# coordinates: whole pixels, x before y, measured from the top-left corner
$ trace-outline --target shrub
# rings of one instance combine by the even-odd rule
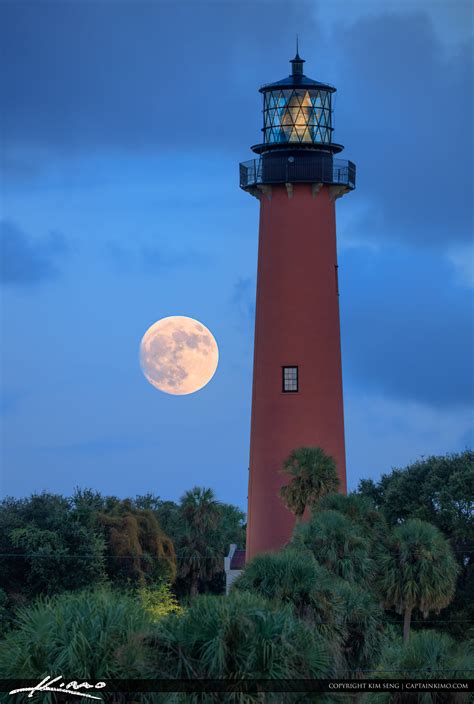
[[[4,640],[0,642],[0,678],[41,678],[50,673],[60,674],[66,679],[87,679],[121,677],[133,677],[141,668],[144,657],[143,638],[153,620],[135,596],[103,588],[66,593],[50,598],[41,598],[29,606],[17,610],[16,629],[9,632]]]
[[[360,527],[355,524],[346,516],[336,510],[314,511],[309,522],[296,525],[292,541],[293,546],[308,549],[312,552],[317,561],[338,577],[359,583],[371,583],[375,574],[375,564],[370,555],[370,542]]]
[[[154,622],[172,613],[182,613],[182,608],[179,604],[168,583],[162,583],[154,588],[150,588],[144,587],[139,589],[139,597],[144,608],[150,615]]]
[[[307,678],[326,678],[331,671],[330,657],[324,640],[315,631],[293,616],[291,608],[283,606],[277,609],[268,601],[257,595],[236,591],[227,597],[202,595],[197,597],[183,614],[168,616],[157,624],[154,636],[148,640],[152,650],[152,664],[147,673],[151,677],[207,679],[230,678],[234,679]],[[220,695],[209,695],[205,701],[220,701]],[[277,701],[286,701],[284,693],[278,693]]]
[[[471,679],[474,666],[474,651],[471,642],[459,647],[450,636],[431,630],[413,632],[408,643],[403,643],[402,637],[395,637],[388,641],[382,653],[375,677],[381,678],[426,680],[433,679]],[[371,695],[367,700],[367,704],[427,704],[433,701],[430,693],[409,694],[405,692],[397,695],[389,694]],[[468,702],[467,695],[460,693],[455,694],[451,693],[436,692],[434,696],[437,704],[449,704],[454,701],[459,702]]]
[[[317,563],[311,552],[287,549],[276,553],[269,553],[258,555],[246,565],[242,573],[233,584],[233,590],[255,593],[265,598],[284,604],[291,604],[296,615],[314,623],[331,624],[335,619],[334,611],[337,607],[332,590],[332,575]]]

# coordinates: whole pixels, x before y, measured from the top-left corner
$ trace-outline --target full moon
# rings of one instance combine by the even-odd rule
[[[155,322],[145,333],[140,344],[140,362],[143,373],[151,385],[164,392],[175,395],[184,395],[193,393],[204,387],[212,379],[218,364],[218,346],[212,334],[201,322],[191,318],[182,316],[170,316]]]

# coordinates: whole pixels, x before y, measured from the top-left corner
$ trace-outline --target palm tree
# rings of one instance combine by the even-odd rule
[[[408,643],[402,645],[400,638],[388,643],[383,650],[379,669],[384,677],[384,671],[395,671],[396,676],[402,678],[413,678],[413,672],[418,673],[422,672],[425,679],[452,679],[456,677],[469,677],[467,672],[472,668],[474,649],[474,643],[465,641],[460,644],[455,642],[449,635],[432,630],[421,630],[414,632]]]
[[[337,510],[318,511],[313,514],[308,522],[296,526],[291,543],[293,546],[311,550],[316,560],[336,576],[349,581],[370,585],[375,575],[375,563],[370,554],[371,544],[366,531]]]
[[[346,672],[369,665],[379,652],[382,633],[381,628],[383,613],[370,591],[337,577],[316,562],[311,552],[288,548],[276,553],[260,554],[250,561],[232,586],[232,592],[249,592],[270,599],[279,609],[284,605],[291,606],[294,614],[326,640],[333,664],[332,676],[346,676]]]
[[[291,679],[327,677],[331,671],[331,659],[326,642],[319,634],[293,615],[289,607],[276,609],[272,603],[258,595],[246,592],[235,592],[227,597],[204,595],[199,595],[181,616],[170,615],[157,624],[154,638],[149,638],[150,652],[152,661],[146,675],[152,677],[204,679]],[[206,701],[222,701],[222,694],[206,694]],[[288,701],[283,691],[279,696],[278,702]],[[244,701],[252,701],[253,697],[246,695]]]
[[[219,549],[219,537],[218,530],[221,514],[219,505],[212,490],[199,487],[194,487],[183,495],[180,501],[180,514],[183,526],[182,532],[177,541],[178,575],[181,579],[189,579],[191,596],[197,595],[200,581],[204,579],[211,579],[221,569],[223,556]]]
[[[295,614],[311,623],[331,623],[334,619],[334,601],[332,591],[332,576],[325,568],[320,566],[310,552],[295,550],[290,548],[274,553],[265,553],[255,556],[246,566],[242,573],[233,584],[232,589],[238,591],[245,591],[258,594],[268,599],[285,604],[291,604],[294,608]]]
[[[215,528],[219,519],[219,506],[212,489],[197,486],[192,489],[185,492],[180,501],[181,513],[187,522],[198,530],[204,531],[210,528]]]
[[[341,579],[335,578],[333,588],[333,601],[337,604],[338,620],[337,627],[343,636],[342,648],[343,658],[340,668],[339,676],[346,677],[351,672],[372,666],[373,662],[379,654],[383,636],[383,610],[370,589],[363,585]]]
[[[372,501],[366,497],[355,493],[344,494],[338,493],[329,493],[320,500],[315,508],[319,511],[328,510],[335,510],[343,514],[363,530],[364,535],[374,542],[378,542],[386,537],[387,529],[387,523],[383,513],[376,509]]]
[[[295,514],[297,523],[301,521],[306,507],[313,505],[323,496],[331,492],[337,491],[339,483],[334,459],[328,455],[320,447],[300,447],[292,451],[284,463],[282,472],[291,477],[291,483],[280,488],[280,496],[289,510]]]
[[[460,644],[446,634],[430,630],[422,630],[413,632],[408,643],[403,643],[400,638],[389,636],[380,656],[375,677],[378,678],[438,680],[445,679],[469,679],[473,664],[474,643],[465,641]],[[456,702],[469,702],[469,693],[438,693],[434,695],[401,693],[371,696],[370,701],[379,704],[423,704],[427,700],[446,704]]]
[[[66,677],[85,680],[120,677],[131,677],[139,675],[139,667],[145,658],[144,635],[153,627],[153,619],[134,594],[103,587],[92,590],[65,592],[52,598],[39,599],[34,603],[20,608],[16,614],[16,628],[10,631],[0,643],[0,677],[42,679],[46,673],[62,674]]]
[[[403,637],[405,644],[409,639],[411,616],[414,608],[420,609],[425,618],[430,611],[438,612],[450,603],[454,595],[457,576],[459,569],[449,543],[434,525],[418,519],[410,519],[395,529],[378,558],[380,572],[378,580],[378,587],[388,608],[394,607],[398,612],[404,614]]]

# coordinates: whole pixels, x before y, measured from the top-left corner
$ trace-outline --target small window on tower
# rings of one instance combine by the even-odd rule
[[[298,392],[298,366],[285,366],[281,368],[283,373],[282,384],[282,388],[283,392]]]

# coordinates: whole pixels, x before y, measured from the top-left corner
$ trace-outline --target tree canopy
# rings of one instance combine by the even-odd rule
[[[294,532],[291,544],[296,547],[302,547],[310,550],[318,562],[334,574],[339,577],[364,584],[372,581],[375,573],[375,563],[371,556],[371,549],[370,538],[366,535],[361,527],[342,513],[333,509],[313,512],[309,521],[296,526]]]
[[[393,607],[400,613],[404,613],[404,641],[409,639],[411,615],[414,608],[419,609],[425,617],[432,611],[438,612],[449,604],[454,596],[458,567],[449,544],[440,531],[433,525],[418,519],[409,519],[403,524],[395,528],[389,537],[385,548],[379,555],[379,573],[377,585],[387,607]]]
[[[371,501],[375,509],[384,516],[389,525],[395,526],[411,518],[417,518],[437,526],[450,542],[459,567],[459,576],[454,599],[438,619],[436,615],[430,617],[435,621],[450,621],[449,629],[452,634],[462,637],[467,624],[474,624],[474,601],[472,597],[474,590],[474,451],[468,450],[460,453],[447,454],[443,456],[429,456],[403,468],[395,468],[389,473],[383,474],[379,481],[363,480],[359,483],[357,495]]]
[[[469,449],[461,453],[442,456],[431,456],[416,462],[402,469],[395,468],[389,473],[383,474],[379,481],[363,480],[359,483],[358,494],[369,498],[384,515],[389,523],[393,525],[410,518],[417,518],[435,524],[450,540],[462,563],[472,563],[474,553],[474,452]]]
[[[474,619],[474,576],[472,558],[472,453],[431,458],[384,476],[379,483],[362,482],[358,492],[346,496],[336,492],[332,461],[317,448],[299,448],[287,458],[292,490],[287,492],[298,519],[290,543],[278,552],[258,555],[246,565],[227,598],[224,593],[223,564],[230,542],[245,547],[245,516],[237,507],[219,502],[210,488],[194,487],[174,503],[151,493],[124,500],[84,488],[67,497],[44,493],[25,499],[5,499],[0,506],[0,625],[7,633],[0,641],[0,673],[5,677],[37,678],[41,672],[58,671],[80,677],[303,678],[365,676],[392,668],[409,678],[412,670],[436,672],[440,679],[474,669],[468,630]],[[267,697],[270,702],[301,701],[279,691]],[[230,701],[232,697],[206,695],[206,701]],[[444,634],[432,629],[435,619]]]
[[[280,492],[281,499],[289,510],[295,514],[298,523],[301,519],[306,508],[315,504],[322,496],[337,490],[339,483],[334,459],[328,455],[320,447],[299,447],[292,451],[283,464],[282,472],[290,477],[290,483],[281,487]]]

